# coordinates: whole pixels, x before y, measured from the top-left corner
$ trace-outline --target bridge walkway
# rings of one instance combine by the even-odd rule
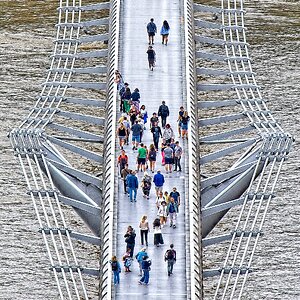
[[[177,125],[177,117],[180,105],[186,106],[183,86],[184,78],[182,74],[184,56],[182,42],[182,21],[180,16],[182,1],[176,0],[171,2],[167,0],[155,1],[149,5],[149,1],[145,0],[122,1],[121,22],[120,61],[120,70],[125,81],[129,83],[132,92],[135,87],[139,88],[141,96],[141,104],[145,104],[149,117],[157,110],[163,99],[170,108],[170,116],[167,121],[171,124],[175,134],[176,140],[178,140]],[[164,191],[172,192],[172,187],[176,186],[181,196],[181,205],[177,220],[177,228],[173,229],[167,224],[162,231],[165,244],[160,247],[155,247],[153,243],[153,233],[152,224],[157,215],[154,184],[152,186],[149,200],[143,198],[141,188],[139,188],[136,203],[130,203],[129,198],[123,193],[123,184],[120,178],[115,178],[118,182],[118,193],[116,197],[118,213],[117,224],[117,258],[121,259],[126,247],[124,236],[128,225],[132,225],[137,234],[136,238],[135,255],[141,248],[139,230],[138,226],[142,215],[147,214],[151,229],[147,251],[152,263],[149,286],[142,286],[138,284],[139,276],[138,263],[134,261],[131,274],[125,273],[122,264],[121,284],[115,288],[115,295],[116,299],[168,299],[187,299],[186,256],[185,201],[186,201],[185,188],[187,175],[183,171],[188,169],[184,162],[188,155],[185,151],[182,160],[183,172],[175,172],[167,175],[161,163],[161,154],[159,150],[157,159],[156,170],[161,169],[165,179]],[[156,66],[153,72],[149,71],[146,52],[148,47],[148,39],[146,31],[146,26],[152,16],[158,28],[158,33],[155,37],[154,49],[157,56]],[[165,251],[169,248],[170,243],[174,243],[177,254],[177,262],[174,267],[174,275],[167,277],[167,266],[163,259]],[[169,22],[171,29],[168,46],[162,45],[159,31],[165,18]],[[133,151],[131,145],[124,147],[129,158],[129,169],[135,169],[137,151]],[[150,131],[148,121],[142,142],[149,146],[152,142],[152,135]],[[142,171],[137,174],[140,183],[143,176]],[[179,139],[181,146],[185,143]],[[148,173],[153,177],[150,171]]]

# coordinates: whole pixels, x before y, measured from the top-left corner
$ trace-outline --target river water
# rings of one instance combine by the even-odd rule
[[[45,71],[49,65],[49,57],[52,51],[57,1],[22,0],[6,1],[0,0],[0,118],[1,151],[0,174],[0,191],[1,195],[0,210],[0,299],[58,299],[57,291],[48,270],[48,263],[42,239],[36,232],[38,228],[31,201],[25,194],[26,186],[19,166],[14,158],[9,142],[6,136],[11,129],[17,126],[33,104],[36,96],[40,91],[40,85],[45,77]],[[255,261],[255,272],[250,275],[245,294],[245,299],[300,299],[300,254],[300,240],[299,219],[300,211],[298,191],[300,163],[298,154],[300,150],[297,135],[300,120],[299,97],[300,62],[299,58],[300,34],[300,8],[299,1],[247,0],[245,4],[246,11],[247,39],[251,46],[250,55],[254,61],[253,66],[258,84],[263,87],[262,94],[268,101],[268,106],[282,126],[296,138],[293,150],[284,166],[277,188],[277,196],[271,204],[263,235],[259,243],[257,259]],[[85,261],[96,264],[96,249],[82,249],[81,258]],[[93,283],[89,288],[96,299],[95,288]],[[81,225],[75,222],[74,227]]]

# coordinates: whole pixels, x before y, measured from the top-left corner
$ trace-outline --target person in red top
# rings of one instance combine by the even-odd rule
[[[128,165],[128,156],[126,155],[125,150],[121,150],[121,153],[118,158],[118,163],[117,163],[120,169],[120,173],[122,176],[122,171],[125,167],[127,163]]]

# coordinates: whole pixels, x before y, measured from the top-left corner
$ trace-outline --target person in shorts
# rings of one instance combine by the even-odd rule
[[[167,144],[167,146],[164,150],[165,165],[165,169],[167,174],[170,173],[172,173],[172,168],[174,153],[172,148],[170,148],[170,144]]]
[[[140,133],[142,130],[142,128],[137,119],[134,124],[131,126],[132,136],[132,146],[133,146],[132,150],[137,150],[138,145],[140,142]]]
[[[157,31],[157,27],[155,23],[154,24],[154,20],[155,19],[151,18],[149,23],[147,25],[147,30],[149,42],[149,45],[154,44],[154,38],[155,34]]]
[[[165,177],[161,174],[161,170],[157,170],[157,172],[154,176],[153,179],[154,185],[155,183],[156,196],[158,196],[160,192],[164,191],[163,190],[163,186],[165,181],[164,178]]]
[[[138,148],[137,163],[137,172],[141,171],[140,170],[144,172],[146,171],[146,164],[147,150],[145,148],[143,143],[141,143],[140,146],[139,150]]]

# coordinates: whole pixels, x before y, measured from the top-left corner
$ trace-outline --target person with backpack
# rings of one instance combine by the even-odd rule
[[[125,150],[121,150],[121,153],[118,158],[118,162],[117,165],[119,166],[120,170],[120,174],[122,177],[122,171],[125,167],[127,163],[128,165],[128,157],[125,152]]]
[[[131,95],[131,102],[136,108],[137,112],[139,112],[140,96],[139,89],[137,88],[136,87],[134,91]]]
[[[121,266],[119,262],[118,261],[116,256],[112,256],[111,260],[110,261],[111,267],[113,272],[114,280],[114,285],[116,285],[120,283],[120,275],[119,275],[121,272]]]
[[[148,256],[144,256],[142,262],[142,267],[143,275],[141,279],[139,280],[139,284],[141,284],[148,285],[149,283],[150,273],[151,267],[150,267],[152,263]]]
[[[151,175],[150,177],[146,171],[145,170],[144,175],[142,179],[142,183],[141,185],[143,193],[143,197],[147,198],[148,200],[149,198],[151,187],[151,182],[152,180]]]
[[[176,261],[176,251],[174,249],[174,245],[172,244],[170,244],[170,249],[169,249],[166,251],[164,259],[167,263],[168,276],[170,276],[173,272],[173,267]]]
[[[157,31],[157,27],[155,23],[154,24],[154,20],[155,19],[151,18],[149,23],[147,25],[147,30],[149,42],[149,45],[154,44],[154,38],[155,34]]]
[[[178,207],[174,200],[174,198],[170,197],[170,201],[167,207],[167,213],[170,218],[170,227],[176,228],[176,222],[178,210]]]
[[[150,147],[148,154],[148,160],[150,163],[150,170],[153,174],[155,169],[156,159],[157,153],[155,148],[153,144],[151,144]]]
[[[165,101],[162,101],[162,103],[159,108],[158,112],[158,116],[162,117],[161,118],[162,125],[163,129],[165,128],[166,124],[167,117],[169,116],[169,109],[167,105],[166,106]]]
[[[146,251],[146,248],[142,248],[136,255],[135,257],[139,265],[140,274],[138,275],[142,276],[142,265],[143,259],[145,256],[149,256],[148,255]]]

